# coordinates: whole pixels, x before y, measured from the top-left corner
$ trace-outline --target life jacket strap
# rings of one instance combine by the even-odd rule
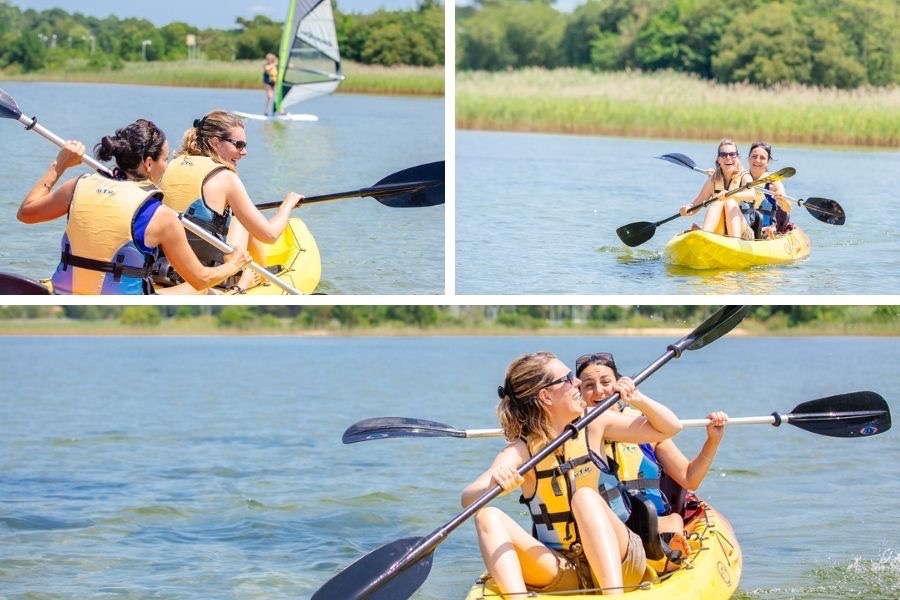
[[[145,255],[145,261],[143,267],[134,267],[123,264],[126,256],[119,254],[117,255],[115,261],[101,261],[75,255],[70,252],[70,247],[67,243],[65,248],[61,254],[61,261],[64,272],[69,266],[107,273],[113,273],[115,281],[120,281],[123,276],[142,279],[148,277],[150,274],[152,263],[152,258]]]

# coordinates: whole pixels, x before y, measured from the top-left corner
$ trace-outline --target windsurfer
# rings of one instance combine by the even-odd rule
[[[274,115],[274,107],[273,103],[274,93],[274,88],[277,77],[278,63],[278,57],[274,54],[268,53],[265,58],[265,62],[263,68],[263,75],[262,79],[264,84],[266,97],[265,101],[264,114],[269,115],[271,106],[271,114]]]

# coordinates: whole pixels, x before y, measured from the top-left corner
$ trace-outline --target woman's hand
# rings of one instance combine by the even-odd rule
[[[684,205],[679,208],[679,212],[681,216],[688,216],[692,211],[694,207],[694,205],[690,203]]]
[[[249,254],[245,249],[239,248],[234,248],[232,252],[224,256],[225,263],[236,265],[239,269],[244,267],[252,260]]]
[[[56,159],[53,165],[57,172],[58,176],[61,176],[63,172],[69,168],[77,165],[82,162],[82,158],[85,153],[85,148],[84,144],[76,140],[68,140],[59,151]]]
[[[622,401],[628,404],[632,404],[636,402],[640,403],[644,398],[643,394],[637,389],[636,385],[630,377],[621,377],[613,386],[614,391],[619,393],[619,396]]]
[[[724,434],[725,424],[728,420],[728,415],[722,411],[716,411],[709,414],[706,418],[710,421],[706,428],[708,437],[717,441],[717,442],[721,440]]]
[[[491,472],[491,481],[500,486],[503,490],[503,495],[517,488],[523,483],[524,479],[518,472],[516,468],[508,465],[497,465]]]
[[[301,204],[303,199],[302,195],[292,192],[288,192],[283,199],[281,207],[283,208],[287,207],[288,210],[292,210]]]

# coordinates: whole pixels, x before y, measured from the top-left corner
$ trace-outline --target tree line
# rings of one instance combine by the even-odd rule
[[[125,306],[103,305],[47,306],[0,305],[0,320],[57,319],[117,323],[128,326],[156,326],[162,323],[206,319],[223,329],[295,328],[300,329],[365,329],[383,327],[444,328],[477,329],[483,327],[496,327],[523,330],[576,327],[601,329],[605,327],[693,327],[714,311],[714,307],[691,305],[645,305],[631,306],[571,305],[464,306],[434,305],[239,306]],[[744,324],[756,324],[769,329],[787,329],[813,324],[831,326],[866,325],[896,330],[900,321],[900,306],[822,306],[783,305],[754,307]]]
[[[170,61],[187,60],[189,56],[214,60],[262,59],[268,52],[278,53],[283,23],[259,15],[251,19],[237,18],[235,28],[230,30],[202,29],[177,21],[158,28],[145,19],[109,17],[99,18],[68,12],[59,8],[40,11],[29,9],[23,11],[6,0],[0,0],[0,68],[28,72],[48,68],[62,68],[71,60],[79,60],[96,69],[120,68],[125,61]],[[342,58],[367,64],[432,66],[444,63],[444,10],[440,0],[418,0],[417,9],[404,11],[379,11],[369,14],[345,14],[335,7],[335,22]],[[191,51],[187,44],[188,34],[195,36],[197,51]]]
[[[492,71],[530,67],[576,67],[605,71],[632,70],[685,72],[722,83],[748,82],[761,85],[789,83],[847,89],[865,85],[886,86],[900,83],[900,11],[897,0],[661,0],[588,0],[568,15],[553,8],[551,0],[475,0],[473,5],[457,8],[457,65],[459,69]]]

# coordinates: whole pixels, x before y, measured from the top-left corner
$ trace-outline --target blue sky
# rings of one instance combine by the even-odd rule
[[[287,11],[286,0],[149,0],[145,1],[125,0],[8,0],[8,3],[23,10],[29,9],[42,10],[58,7],[70,13],[78,12],[90,16],[104,17],[114,15],[121,18],[130,17],[144,18],[159,26],[175,21],[182,21],[203,28],[229,29],[234,27],[236,17],[253,18],[257,13],[282,22]],[[370,13],[382,8],[389,10],[407,10],[416,7],[416,0],[337,0],[337,5],[344,13]]]

